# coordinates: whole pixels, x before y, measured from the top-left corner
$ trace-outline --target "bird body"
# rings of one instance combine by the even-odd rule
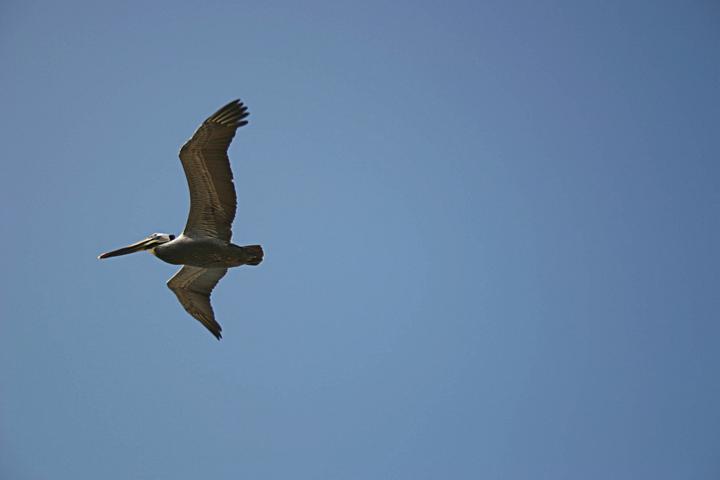
[[[140,241],[128,246],[102,254],[98,258],[103,259],[146,250],[168,263],[183,266],[167,283],[187,312],[203,324],[219,340],[222,328],[216,320],[209,300],[213,289],[229,268],[245,265],[259,265],[262,261],[264,253],[260,245],[239,246],[231,243],[232,225],[236,211],[236,194],[227,150],[238,128],[247,124],[248,109],[238,99],[227,104],[204,121],[191,138],[181,149],[179,154],[188,184],[190,196],[190,208],[184,232],[178,236],[160,233],[155,233]]]
[[[252,264],[258,260],[258,253],[262,258],[262,251],[260,246],[249,246],[243,247],[211,237],[194,238],[182,235],[169,242],[161,244],[151,250],[154,255],[165,262],[176,265],[187,265],[205,268],[224,268]]]

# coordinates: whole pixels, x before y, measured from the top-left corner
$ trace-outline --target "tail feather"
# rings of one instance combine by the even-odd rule
[[[263,259],[264,255],[263,248],[259,245],[250,245],[248,246],[243,246],[242,248],[244,253],[246,257],[245,263],[248,265],[257,265],[261,263]]]

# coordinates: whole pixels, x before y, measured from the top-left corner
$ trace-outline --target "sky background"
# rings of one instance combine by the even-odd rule
[[[720,479],[720,54],[720,9],[714,1],[262,2],[62,2],[14,0],[0,5],[1,252],[0,301],[0,478],[11,480],[82,479]],[[188,194],[177,152],[201,121],[229,100],[241,97],[251,110],[250,124],[240,130],[230,150],[239,200],[234,242],[263,244],[267,255],[262,266],[233,269],[218,286],[212,300],[225,337],[219,343],[183,310],[165,284],[177,269],[144,253],[100,262],[95,256],[155,232],[180,233],[186,218]]]

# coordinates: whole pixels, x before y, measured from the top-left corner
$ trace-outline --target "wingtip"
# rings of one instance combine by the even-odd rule
[[[222,328],[219,323],[215,322],[214,321],[215,325],[206,325],[206,326],[210,332],[218,341],[222,339]]]
[[[238,128],[246,125],[249,121],[243,120],[249,116],[249,112],[247,108],[240,99],[235,99],[222,107],[207,119],[206,122],[211,122],[234,128]]]

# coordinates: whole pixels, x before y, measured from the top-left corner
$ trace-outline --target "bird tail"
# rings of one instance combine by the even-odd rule
[[[250,245],[241,247],[245,256],[245,264],[250,265],[257,265],[261,263],[263,259],[264,253],[262,247],[259,245]]]

